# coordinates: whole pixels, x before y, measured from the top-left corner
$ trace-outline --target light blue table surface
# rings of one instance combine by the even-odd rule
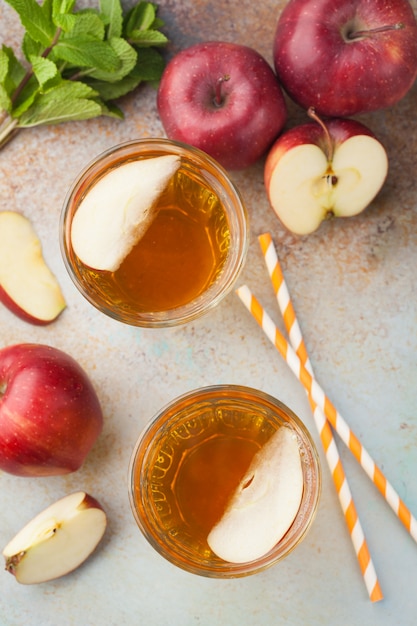
[[[340,440],[338,444],[385,599],[373,605],[369,600],[303,389],[233,292],[208,316],[183,327],[163,330],[145,330],[124,326],[102,315],[84,301],[66,274],[59,250],[58,223],[65,192],[81,168],[96,155],[116,143],[139,137],[163,135],[152,88],[144,88],[121,102],[127,118],[122,122],[102,119],[22,132],[0,155],[0,208],[21,211],[32,220],[43,244],[45,257],[61,284],[69,306],[57,322],[44,328],[27,325],[0,306],[0,346],[29,341],[53,345],[71,353],[89,373],[104,406],[105,428],[83,467],[71,476],[39,479],[26,479],[0,474],[0,549],[36,513],[68,492],[84,488],[102,501],[109,518],[109,528],[96,554],[74,573],[50,583],[22,587],[6,572],[0,573],[0,626],[219,626],[374,626],[414,626],[417,613],[417,546]],[[246,265],[238,285],[247,283],[262,300],[281,329],[282,325],[256,237],[267,230],[274,238],[317,377],[324,389],[409,507],[417,516],[417,306],[416,289],[417,233],[417,188],[415,165],[417,158],[417,85],[394,109],[361,117],[387,145],[391,168],[385,187],[370,208],[357,218],[328,222],[308,238],[298,238],[285,231],[269,207],[264,190],[262,164],[232,175],[247,203],[251,227],[251,242]],[[306,539],[286,560],[257,576],[225,581],[200,578],[177,569],[153,551],[137,529],[129,508],[127,489],[129,456],[141,429],[164,404],[188,390],[220,382],[254,386],[280,398],[304,420],[320,449],[323,471],[322,496],[316,520]],[[162,0],[160,14],[166,21],[173,52],[193,42],[208,39],[227,39],[254,46],[270,61],[274,24],[283,2]],[[10,6],[0,0],[0,41],[16,47],[20,43],[21,28]],[[301,111],[290,105],[290,124],[305,120]]]

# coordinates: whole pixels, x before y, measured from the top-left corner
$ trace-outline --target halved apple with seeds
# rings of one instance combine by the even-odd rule
[[[66,496],[48,507],[31,520],[8,544],[3,551],[6,570],[13,574],[18,582],[24,584],[42,583],[62,576],[74,570],[87,559],[99,543],[105,532],[107,521],[105,512],[97,500],[83,491],[79,491]]]
[[[287,229],[299,235],[308,235],[319,227],[322,221],[331,217],[347,217],[356,215],[368,207],[382,187],[388,172],[388,159],[384,147],[368,128],[355,120],[336,118],[323,122],[311,108],[308,113],[315,121],[292,128],[279,137],[271,149],[265,162],[264,177],[265,186],[270,203],[278,217]]]
[[[12,211],[1,211],[0,216],[0,301],[15,314],[22,319],[33,324],[44,325],[54,321],[65,308],[66,303],[57,280],[45,262],[40,241],[30,221],[20,213]]]

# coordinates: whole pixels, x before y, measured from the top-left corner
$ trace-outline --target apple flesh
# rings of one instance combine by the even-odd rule
[[[0,350],[0,469],[18,476],[45,476],[65,474],[76,471],[82,464],[101,431],[103,423],[102,410],[97,395],[87,374],[72,357],[60,350],[46,345],[25,343],[9,346]]]
[[[168,138],[189,144],[202,150],[211,156],[227,169],[236,170],[245,168],[253,164],[265,153],[283,128],[287,115],[286,105],[281,88],[271,67],[259,53],[249,47],[227,42],[212,41],[194,45],[174,56],[166,67],[159,85],[157,100],[159,114]]]
[[[41,244],[29,220],[21,214],[11,211],[1,211],[0,216],[0,301],[15,314],[26,322],[39,325],[45,325],[55,320],[66,307],[66,303],[57,280],[48,267],[43,257]]]
[[[223,560],[233,563],[242,563],[252,561],[265,555],[275,546],[288,530],[293,522],[299,509],[303,492],[303,475],[297,435],[288,427],[281,427],[257,453],[235,492],[222,517],[209,534],[208,543],[213,552]]]
[[[6,570],[13,574],[20,584],[36,584],[58,578],[69,573],[81,565],[93,552],[104,535],[107,523],[106,514],[97,500],[85,492],[81,491],[69,495],[57,501],[41,512],[26,525],[7,545],[3,551]]]
[[[84,264],[98,270],[116,271],[124,259],[144,234],[155,216],[154,204],[182,163],[179,156],[171,155],[158,157],[128,162],[120,165],[101,178],[88,192],[79,205],[73,219],[71,227],[71,241],[75,253]]]
[[[368,128],[357,121],[344,119],[330,119],[326,124],[314,121],[292,128],[278,138],[267,157],[264,172],[264,181],[269,201],[276,214],[287,229],[298,235],[307,235],[316,230],[323,220],[333,216],[346,217],[357,215],[369,205],[383,186],[388,170],[388,159],[385,149]]]
[[[281,84],[292,99],[306,109],[313,105],[319,115],[344,117],[385,108],[393,105],[404,97],[414,83],[417,75],[417,22],[409,0],[293,0],[289,0],[279,18],[276,29],[273,48],[274,66]]]

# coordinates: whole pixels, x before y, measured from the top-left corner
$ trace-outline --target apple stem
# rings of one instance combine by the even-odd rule
[[[361,38],[366,37],[370,37],[375,34],[382,33],[388,31],[399,30],[404,28],[404,24],[400,22],[395,24],[378,27],[373,29],[365,30],[360,30],[347,33],[347,39],[352,40]]]
[[[222,87],[223,83],[228,81],[230,79],[230,75],[225,75],[221,77],[216,81],[215,90],[215,95],[213,101],[215,106],[217,107],[221,107],[224,101],[224,99],[222,93]]]
[[[307,112],[309,117],[319,124],[323,130],[325,137],[326,144],[327,148],[326,153],[327,151],[327,159],[329,163],[333,160],[333,156],[334,150],[333,141],[329,131],[327,127],[321,118],[317,114],[314,107],[310,107]]]

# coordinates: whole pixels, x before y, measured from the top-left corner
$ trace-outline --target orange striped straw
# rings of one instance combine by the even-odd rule
[[[384,599],[366,541],[336,444],[331,426],[320,408],[308,393],[316,427],[318,431],[340,503],[364,580],[371,601],[375,602]],[[299,358],[312,376],[313,372],[301,331],[272,239],[270,233],[265,233],[258,238],[270,278],[291,344]]]
[[[325,416],[374,484],[415,541],[417,542],[417,521],[411,513],[370,455],[327,396],[314,377],[310,374],[288,342],[247,286],[245,285],[238,289],[236,293],[262,329],[268,338],[272,342],[291,369],[305,388],[313,400],[323,412]]]

